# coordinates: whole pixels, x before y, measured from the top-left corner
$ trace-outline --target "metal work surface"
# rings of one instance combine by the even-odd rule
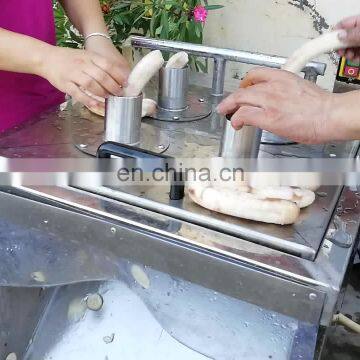
[[[314,260],[322,241],[339,197],[341,188],[329,187],[318,189],[321,194],[313,205],[303,210],[299,219],[293,226],[278,226],[239,219],[212,212],[194,204],[187,198],[180,202],[169,202],[166,188],[144,186],[125,186],[107,190],[103,188],[95,189],[89,184],[89,189],[121,200],[130,199],[126,194],[135,195],[132,201],[136,205],[191,220],[202,225],[242,238],[250,231],[252,235],[250,240],[309,259]],[[103,140],[103,119],[78,106],[59,112],[41,116],[38,122],[30,124],[12,134],[0,136],[0,149],[4,156],[29,157],[60,157],[85,156],[81,153],[94,154]],[[223,128],[226,121],[213,112],[211,116],[198,121],[178,123],[144,119],[142,125],[142,148],[180,158],[206,158],[218,156]],[[333,144],[314,146],[296,145],[261,145],[259,157],[302,157],[309,158],[354,157],[358,142],[343,144]],[[192,86],[192,93],[210,104],[212,100],[204,88]],[[146,91],[148,97],[157,98],[157,93],[153,84]],[[20,143],[30,146],[11,147]],[[216,99],[212,101],[214,109],[217,101]],[[56,144],[49,144],[52,140]],[[76,150],[75,145],[80,151]]]
[[[241,237],[249,230],[259,234],[252,236],[252,240],[309,259],[314,259],[322,241],[342,188],[333,186],[319,189],[318,193],[322,194],[311,207],[303,210],[298,222],[291,226],[280,226],[249,221],[211,212],[194,204],[187,198],[180,202],[169,202],[166,189],[159,186],[131,186],[127,185],[115,189],[110,193],[105,189],[94,190],[102,194],[123,200],[126,192],[139,198],[132,200],[139,206],[144,206],[167,214],[171,214],[175,217],[190,218],[204,226],[213,228],[215,219],[217,230]],[[144,134],[152,133],[157,134],[158,146],[164,149],[164,154],[185,159],[190,158],[206,158],[218,156],[223,128],[226,121],[214,112],[211,116],[199,121],[187,123],[171,123],[148,119],[143,121]],[[353,157],[358,147],[357,142],[347,144],[334,144],[314,146],[296,145],[279,146],[271,145],[261,145],[259,157],[285,157],[329,158],[335,155],[339,157]],[[195,86],[193,92],[197,94],[207,102],[211,102],[211,97],[207,96],[205,90]],[[101,141],[99,135],[95,146],[87,146],[85,151],[96,150]],[[156,90],[152,87],[147,89],[147,95],[156,99]],[[98,130],[101,122],[97,121],[96,129]],[[154,202],[145,204],[146,199]],[[86,134],[85,129],[81,133]],[[143,137],[149,139],[147,135]]]

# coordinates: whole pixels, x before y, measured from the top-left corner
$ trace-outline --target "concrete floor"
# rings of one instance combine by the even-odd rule
[[[360,334],[356,334],[347,330],[341,326],[337,326],[330,329],[322,356],[322,360],[360,360]],[[360,324],[360,263],[357,263],[354,267],[350,275],[349,283],[346,290],[344,301],[341,311],[343,314]]]

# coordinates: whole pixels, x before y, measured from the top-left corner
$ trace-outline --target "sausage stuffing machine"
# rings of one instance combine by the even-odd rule
[[[0,199],[0,359],[151,359],[312,359],[320,354],[326,328],[331,324],[333,314],[340,309],[344,284],[357,247],[360,218],[359,189],[346,186],[326,186],[319,189],[315,203],[303,212],[296,224],[289,226],[262,224],[210,212],[192,203],[187,196],[179,200],[169,200],[168,185],[130,185],[113,179],[112,174],[81,170],[81,164],[91,162],[103,140],[104,120],[78,105],[69,106],[39,115],[36,119],[0,135],[1,164],[3,171]],[[140,148],[172,158],[205,158],[218,156],[225,120],[216,114],[215,108],[224,95],[225,66],[227,61],[280,68],[285,58],[190,44],[156,40],[134,36],[130,41],[134,48],[159,49],[165,52],[187,51],[190,55],[214,59],[213,83],[207,74],[191,73],[187,110],[179,112],[160,111],[161,120],[147,118],[142,120]],[[313,159],[356,158],[359,147],[358,142],[308,146],[279,141],[270,134],[263,134],[259,158]],[[314,81],[325,72],[325,64],[313,62],[304,69],[306,79]],[[153,82],[145,91],[146,96],[156,99],[157,84]],[[79,169],[68,170],[69,158]],[[56,174],[57,183],[50,181],[51,171]],[[102,182],[107,176],[112,181]]]

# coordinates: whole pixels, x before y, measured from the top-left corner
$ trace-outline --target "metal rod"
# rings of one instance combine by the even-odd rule
[[[215,96],[222,96],[224,93],[225,69],[226,71],[226,60],[222,58],[218,57],[217,56],[214,60],[213,80],[212,89],[212,95]]]
[[[185,51],[197,56],[209,58],[221,58],[225,60],[253,65],[264,66],[278,68],[285,64],[287,58],[282,57],[250,52],[219,48],[196,44],[181,42],[155,39],[139,36],[131,36],[129,39],[131,45],[135,47],[151,49],[155,49],[172,52],[177,51]],[[309,68],[313,68],[318,75],[324,75],[326,70],[326,64],[318,62],[309,62],[304,69]]]

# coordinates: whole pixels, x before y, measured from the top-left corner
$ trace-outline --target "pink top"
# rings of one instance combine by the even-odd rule
[[[34,75],[15,73],[0,71],[0,132],[20,124],[39,113],[64,101],[64,95],[56,89],[46,80]],[[34,37],[50,44],[55,44],[55,29],[52,5],[52,0],[10,0],[1,2],[0,17],[0,27],[4,29]]]

